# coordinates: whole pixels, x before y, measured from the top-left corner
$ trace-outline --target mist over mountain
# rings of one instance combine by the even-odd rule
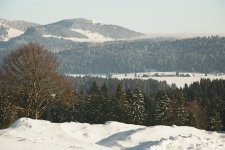
[[[9,21],[1,19],[1,23],[0,36],[2,40],[0,42],[0,60],[9,52],[23,43],[34,42],[44,46],[50,50],[55,52],[60,62],[59,71],[63,73],[83,73],[87,74],[92,73],[109,73],[116,72],[120,73],[127,72],[141,72],[154,70],[159,71],[171,71],[208,72],[225,72],[224,68],[225,62],[224,58],[225,50],[225,37],[213,36],[192,38],[186,39],[178,39],[169,37],[151,38],[141,33],[115,25],[109,25],[101,23],[97,23],[93,21],[81,18],[77,19],[68,19],[45,25],[40,25],[23,21]]]
[[[67,19],[63,20],[53,23],[45,25],[39,25],[35,23],[31,23],[24,21],[8,21],[4,19],[0,19],[0,41],[8,41],[12,39],[15,42],[20,43],[32,41],[37,41],[42,44],[45,44],[44,40],[53,40],[53,41],[57,39],[70,41],[77,42],[103,42],[119,40],[124,40],[139,37],[145,34],[140,33],[115,25],[109,25],[101,23],[96,23],[90,20],[79,18],[77,19]]]

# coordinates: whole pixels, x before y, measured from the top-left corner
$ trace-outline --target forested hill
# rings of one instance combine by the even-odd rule
[[[155,70],[156,71],[176,71],[199,72],[207,73],[208,72],[225,72],[225,37],[212,36],[210,37],[201,37],[179,40],[166,38],[158,39],[150,39],[130,40],[114,41],[101,43],[81,42],[75,42],[62,39],[47,38],[43,42],[43,39],[37,40],[31,40],[46,47],[57,54],[60,64],[59,68],[60,72],[65,73],[118,73],[139,72]],[[21,43],[16,41],[17,38],[8,42],[0,43],[0,60],[4,56],[11,50],[19,45]]]
[[[88,43],[90,44],[80,44],[73,48],[62,51],[57,54],[61,62],[60,70],[65,73],[106,73],[117,72],[121,73],[126,72],[137,72],[153,70],[162,71],[186,71],[195,72],[225,72],[225,37],[211,36],[213,37],[200,37],[188,39],[176,40],[149,40],[121,41],[98,44]]]

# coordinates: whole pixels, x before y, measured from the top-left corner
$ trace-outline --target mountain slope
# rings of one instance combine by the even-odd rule
[[[76,30],[89,31],[94,33],[98,33],[104,36],[105,37],[107,37],[115,39],[125,39],[137,37],[143,35],[143,34],[127,29],[126,28],[115,25],[109,25],[100,23],[96,23],[90,20],[85,19],[81,18],[77,18],[79,19],[69,19],[60,21],[53,24],[54,25],[60,25],[64,27],[68,27]]]
[[[10,21],[3,19],[0,18],[0,41],[7,41],[11,39],[12,38],[17,37],[21,35],[30,27],[34,27],[38,26],[38,24],[24,21]]]
[[[98,23],[94,23],[93,21],[81,18],[77,18],[79,19],[70,19],[64,20],[50,24],[42,26],[36,27],[34,30],[36,35],[40,35],[45,38],[51,38],[69,40],[77,42],[100,42],[113,41],[119,39],[127,39],[141,36],[142,34],[119,26],[113,25],[109,25]],[[29,35],[26,31],[25,35],[27,34]]]
[[[0,130],[0,146],[2,150],[10,150],[14,149],[21,150],[25,149],[34,150],[42,149],[43,150],[65,150],[69,149],[96,150],[118,149],[141,150],[147,149],[152,150],[159,150],[163,149],[170,150],[181,150],[186,149],[193,150],[195,149],[202,150],[206,149],[211,150],[225,150],[225,133],[209,132],[204,130],[200,130],[192,127],[180,126],[156,126],[148,127],[116,122],[108,122],[104,124],[95,124],[91,125],[86,123],[77,123],[73,122],[67,123],[51,123],[47,121],[39,120],[34,120],[26,118],[22,118],[18,120],[10,127],[4,130]]]
[[[9,21],[2,19],[0,21],[0,35],[1,41],[7,41],[14,37],[18,37],[14,42],[20,43],[32,41],[36,41],[37,40],[40,44],[45,43],[45,40],[64,40],[76,42],[103,42],[128,39],[135,38],[142,36],[143,34],[115,25],[108,25],[100,23],[96,23],[90,20],[80,18],[76,19],[68,19],[49,24],[45,25],[39,25],[22,21]],[[22,37],[19,36],[22,35]]]

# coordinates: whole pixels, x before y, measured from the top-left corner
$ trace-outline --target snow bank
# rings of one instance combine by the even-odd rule
[[[62,150],[71,149],[96,150],[119,149],[140,150],[144,149],[157,150],[170,150],[197,149],[201,150],[205,149],[210,150],[225,150],[225,134],[196,129],[192,127],[164,126],[157,126],[149,127],[127,124],[116,122],[108,122],[104,124],[92,125],[85,123],[75,123],[75,122],[56,124],[41,120],[34,120],[26,118],[21,118],[14,123],[11,127],[0,131],[0,150],[10,150],[14,149],[21,150],[27,149],[32,150]]]

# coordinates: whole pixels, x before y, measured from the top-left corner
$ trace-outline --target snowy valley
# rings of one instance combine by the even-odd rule
[[[225,79],[225,75],[222,73],[213,73],[209,74],[197,73],[184,72],[179,74],[181,75],[177,76],[176,73],[177,72],[137,72],[135,73],[120,73],[104,74],[67,74],[67,76],[76,77],[84,77],[86,76],[104,78],[113,78],[121,80],[126,79],[136,79],[145,80],[152,79],[161,82],[165,81],[166,83],[170,85],[175,84],[179,88],[183,88],[185,85],[186,83],[189,87],[189,85],[195,82],[200,82],[201,79],[207,79],[214,80]]]

